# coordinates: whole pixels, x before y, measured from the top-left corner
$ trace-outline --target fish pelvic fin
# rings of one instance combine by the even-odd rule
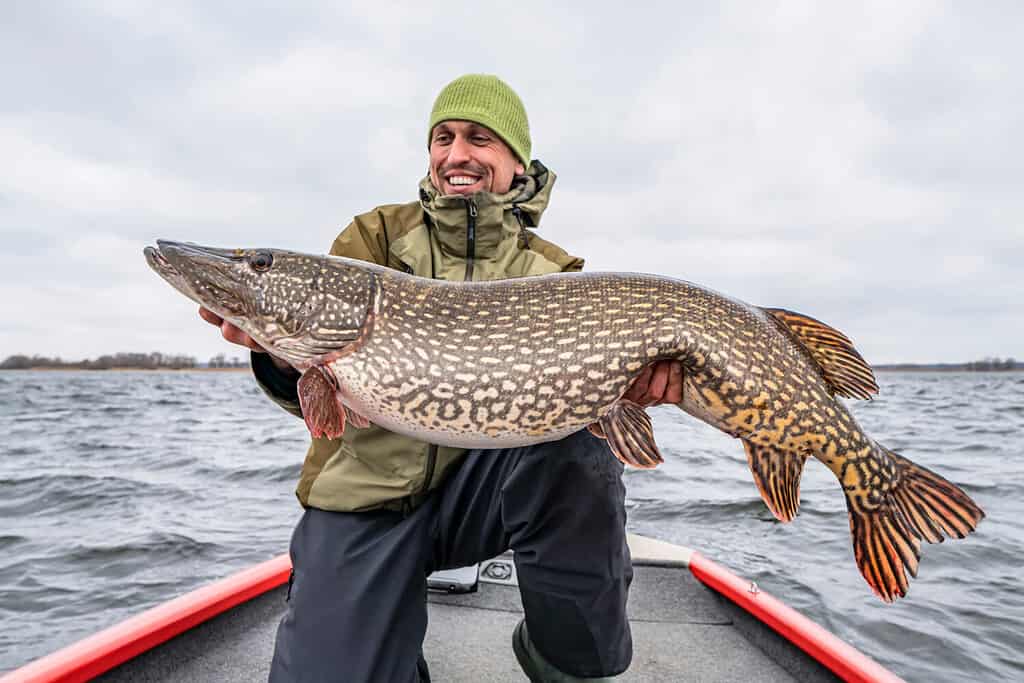
[[[809,316],[784,309],[774,308],[763,308],[777,323],[807,350],[821,370],[826,381],[835,394],[849,398],[868,399],[879,391],[872,369],[854,347],[852,341],[841,332]]]
[[[606,439],[613,454],[625,464],[642,469],[651,469],[664,461],[654,439],[652,423],[650,417],[642,406],[634,402],[626,400],[618,400],[600,420],[588,427],[592,434]]]
[[[787,523],[793,520],[798,512],[800,500],[799,485],[807,454],[786,452],[772,446],[758,445],[744,439],[743,441],[752,475],[764,502],[772,513],[779,521]]]
[[[304,420],[312,437],[334,439],[340,438],[345,430],[347,410],[340,400],[332,377],[329,370],[321,366],[313,366],[306,370],[298,381],[297,391]]]
[[[356,428],[362,429],[370,427],[370,420],[366,417],[356,412],[346,405],[343,408],[345,415],[347,424],[351,424]]]
[[[921,539],[933,543],[942,542],[945,537],[962,538],[974,530],[985,514],[980,507],[962,490],[941,476],[876,443],[875,452],[878,457],[891,463],[893,475],[883,493],[867,491],[860,487],[847,487],[846,492],[856,563],[865,579],[879,597],[888,602],[906,595],[908,587],[907,571],[916,578],[920,555]]]

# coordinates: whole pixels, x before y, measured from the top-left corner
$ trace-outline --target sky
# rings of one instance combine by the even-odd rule
[[[520,93],[530,118],[534,155],[559,175],[540,234],[587,260],[587,270],[649,272],[686,279],[758,305],[787,308],[814,316],[844,331],[870,363],[966,361],[990,356],[1024,358],[1024,40],[1024,4],[1013,2],[815,2],[517,3],[257,3],[112,1],[49,3],[15,0],[0,7],[0,359],[19,352],[80,360],[114,352],[186,353],[203,361],[216,354],[244,355],[199,318],[193,305],[146,268],[141,249],[161,238],[226,247],[273,247],[323,254],[352,216],[380,204],[412,201],[427,169],[426,122],[434,97],[446,83],[467,72],[496,73]]]

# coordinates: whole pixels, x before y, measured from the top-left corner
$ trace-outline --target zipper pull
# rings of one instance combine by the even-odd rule
[[[469,216],[476,218],[478,214],[477,212],[477,208],[475,204],[472,199],[467,199],[467,207],[469,212]]]

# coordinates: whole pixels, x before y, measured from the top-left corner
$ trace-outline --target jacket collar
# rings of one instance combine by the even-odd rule
[[[441,195],[427,176],[419,184],[420,205],[432,224],[434,234],[442,250],[451,256],[463,258],[467,255],[469,218],[472,210],[476,210],[474,252],[475,258],[487,258],[495,252],[500,242],[507,236],[502,233],[509,231],[517,232],[523,228],[537,226],[544,211],[547,207],[556,175],[534,159],[524,175],[516,177],[509,192],[502,194],[481,192],[466,198],[456,195]]]

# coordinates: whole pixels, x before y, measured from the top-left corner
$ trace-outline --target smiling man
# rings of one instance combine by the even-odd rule
[[[308,451],[296,493],[305,511],[292,539],[293,578],[287,612],[279,628],[270,677],[272,681],[365,681],[410,682],[430,680],[421,650],[426,628],[426,575],[435,570],[474,564],[513,548],[525,616],[512,635],[514,654],[532,681],[602,680],[626,670],[633,652],[625,602],[632,573],[626,541],[622,467],[603,442],[585,430],[559,441],[524,448],[462,451],[417,441],[374,426],[346,430],[341,439],[314,439]],[[525,109],[516,93],[496,76],[466,75],[447,85],[436,99],[428,125],[429,173],[420,183],[418,202],[382,206],[359,216],[336,238],[330,253],[377,263],[425,277],[453,280],[485,280],[581,270],[583,262],[535,234],[556,176],[531,156],[531,141]],[[301,417],[296,391],[297,373],[268,355],[241,331],[203,309],[201,316],[220,327],[225,338],[253,348],[252,365],[258,383],[283,408]],[[682,376],[679,364],[664,362],[647,367],[626,395],[642,405],[682,401]]]

